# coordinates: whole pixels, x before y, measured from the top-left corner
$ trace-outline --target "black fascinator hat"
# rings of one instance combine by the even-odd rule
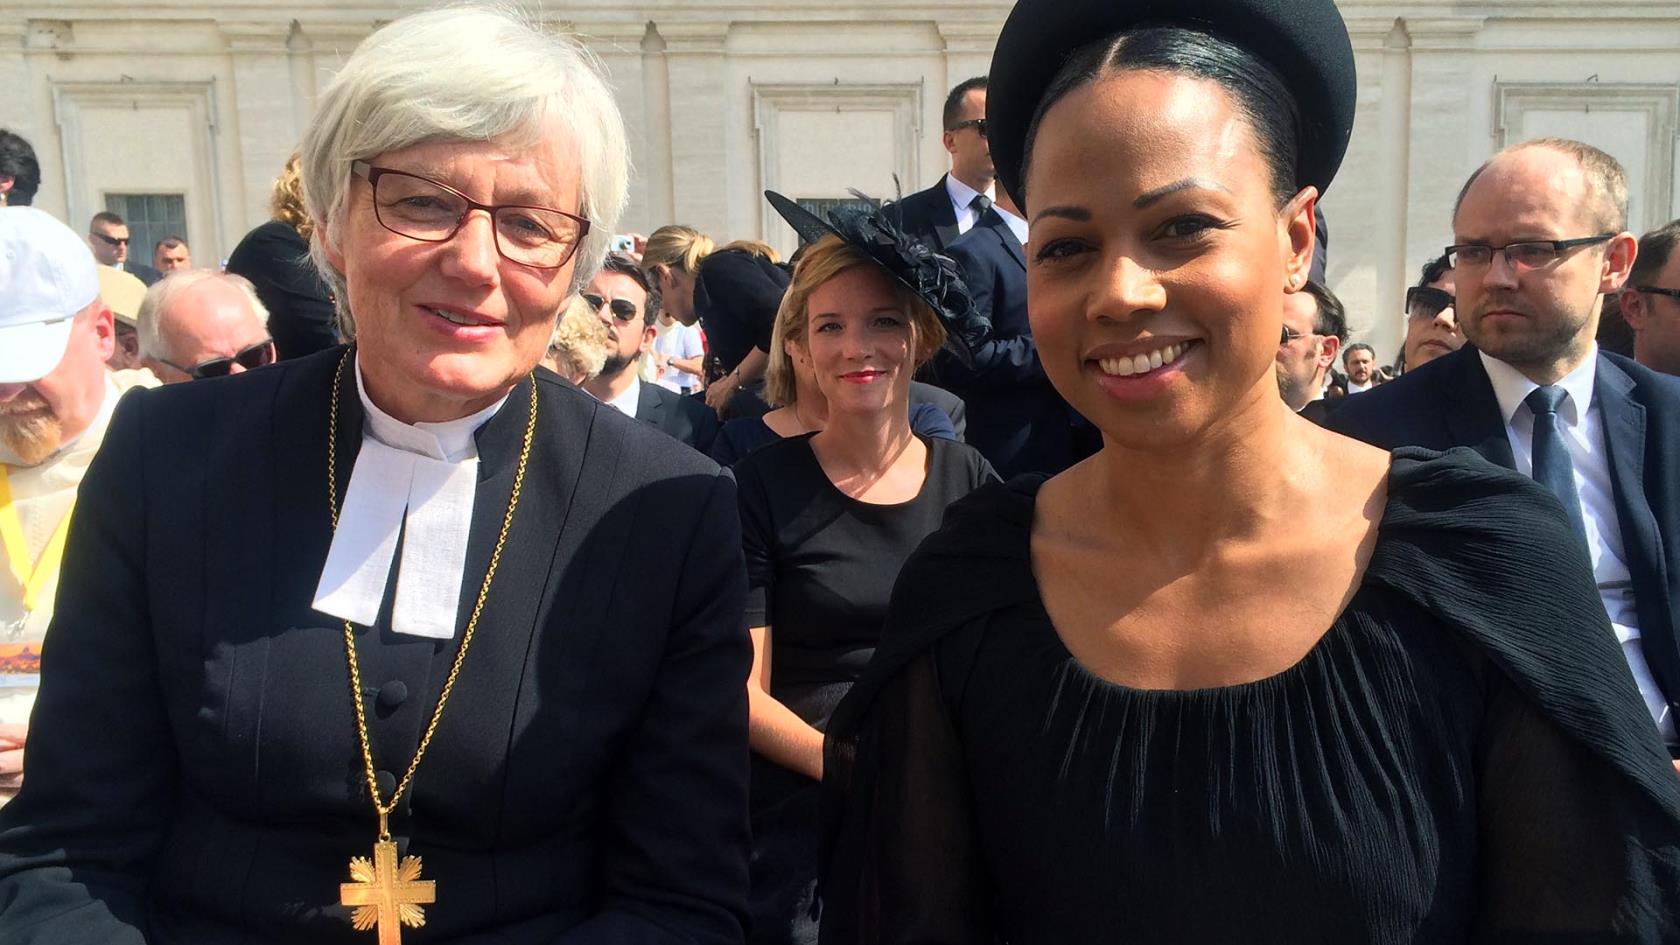
[[[972,366],[972,350],[990,334],[990,321],[975,308],[958,263],[905,232],[880,209],[848,204],[829,211],[827,221],[774,191],[765,191],[766,200],[797,233],[802,243],[812,243],[832,234],[859,250],[893,278],[928,303],[946,329],[946,347],[965,365]]]
[[[998,176],[1009,193],[1021,195],[1025,142],[1029,126],[1046,91],[1074,52],[1102,38],[1139,27],[1179,27],[1211,35],[1248,51],[1279,76],[1295,100],[1301,116],[1296,186],[1314,185],[1321,193],[1327,189],[1345,155],[1353,124],[1356,92],[1355,61],[1345,25],[1332,0],[1019,0],[1000,34],[989,73],[987,113],[989,150]]]

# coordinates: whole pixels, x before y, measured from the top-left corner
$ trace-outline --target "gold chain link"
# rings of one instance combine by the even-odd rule
[[[489,593],[520,497],[537,422],[537,389],[534,373],[527,378],[531,385],[530,410],[522,448],[506,513],[482,584],[458,649],[435,708],[414,756],[404,776],[396,785],[388,802],[381,800],[366,722],[358,659],[351,621],[344,620],[345,643],[356,723],[368,787],[380,820],[380,841],[390,841],[387,819],[412,781],[433,737],[458,676]],[[333,380],[329,423],[328,468],[329,504],[333,529],[336,534],[339,514],[336,480],[336,443],[341,382],[345,366],[351,358],[352,350],[347,349],[338,364]]]

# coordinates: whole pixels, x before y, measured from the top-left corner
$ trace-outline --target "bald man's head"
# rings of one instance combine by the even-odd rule
[[[141,361],[166,383],[175,383],[203,376],[238,372],[273,360],[272,343],[266,326],[268,315],[248,281],[238,276],[199,270],[187,270],[170,275],[149,289],[137,319]]]

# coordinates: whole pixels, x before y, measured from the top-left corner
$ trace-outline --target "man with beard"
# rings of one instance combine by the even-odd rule
[[[1329,403],[1324,397],[1326,385],[1342,345],[1347,339],[1345,309],[1337,297],[1321,284],[1309,279],[1301,292],[1286,294],[1284,301],[1284,331],[1277,355],[1277,372],[1280,395],[1292,410],[1317,423],[1323,424]]]
[[[100,299],[100,281],[89,249],[74,232],[41,210],[20,206],[0,209],[0,540],[6,567],[0,570],[0,804],[16,790],[21,779],[23,736],[35,696],[43,638],[51,616],[61,558],[78,485],[102,439],[120,393],[129,386],[157,383],[143,372],[107,373],[115,341],[112,312]]]
[[[1627,192],[1623,170],[1612,157],[1588,145],[1558,138],[1523,143],[1496,155],[1473,174],[1460,194],[1453,222],[1456,245],[1447,248],[1455,275],[1457,309],[1468,344],[1336,409],[1328,426],[1380,446],[1471,447],[1486,458],[1530,476],[1553,492],[1582,542],[1562,553],[1589,554],[1605,608],[1641,694],[1671,751],[1680,756],[1673,715],[1680,704],[1680,651],[1676,644],[1676,603],[1680,601],[1680,381],[1599,349],[1594,341],[1604,296],[1621,289],[1636,258],[1637,242],[1626,229]],[[1535,589],[1543,588],[1548,565],[1537,560]]]
[[[585,382],[584,389],[601,401],[634,418],[650,424],[683,443],[704,453],[708,453],[719,428],[716,414],[701,401],[671,392],[655,384],[641,382],[639,374],[640,359],[652,348],[661,297],[635,262],[623,254],[611,254],[580,296],[611,333],[608,358],[600,372]]]

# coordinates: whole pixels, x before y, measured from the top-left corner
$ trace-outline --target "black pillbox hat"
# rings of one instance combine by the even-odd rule
[[[1353,124],[1356,94],[1355,60],[1346,27],[1332,0],[1019,0],[1001,32],[988,77],[987,116],[990,151],[999,179],[1008,191],[1019,196],[1026,134],[1039,102],[1071,54],[1088,44],[1136,27],[1173,26],[1207,33],[1247,50],[1276,72],[1295,98],[1301,117],[1297,186],[1313,185],[1322,193],[1327,189],[1345,155]]]

